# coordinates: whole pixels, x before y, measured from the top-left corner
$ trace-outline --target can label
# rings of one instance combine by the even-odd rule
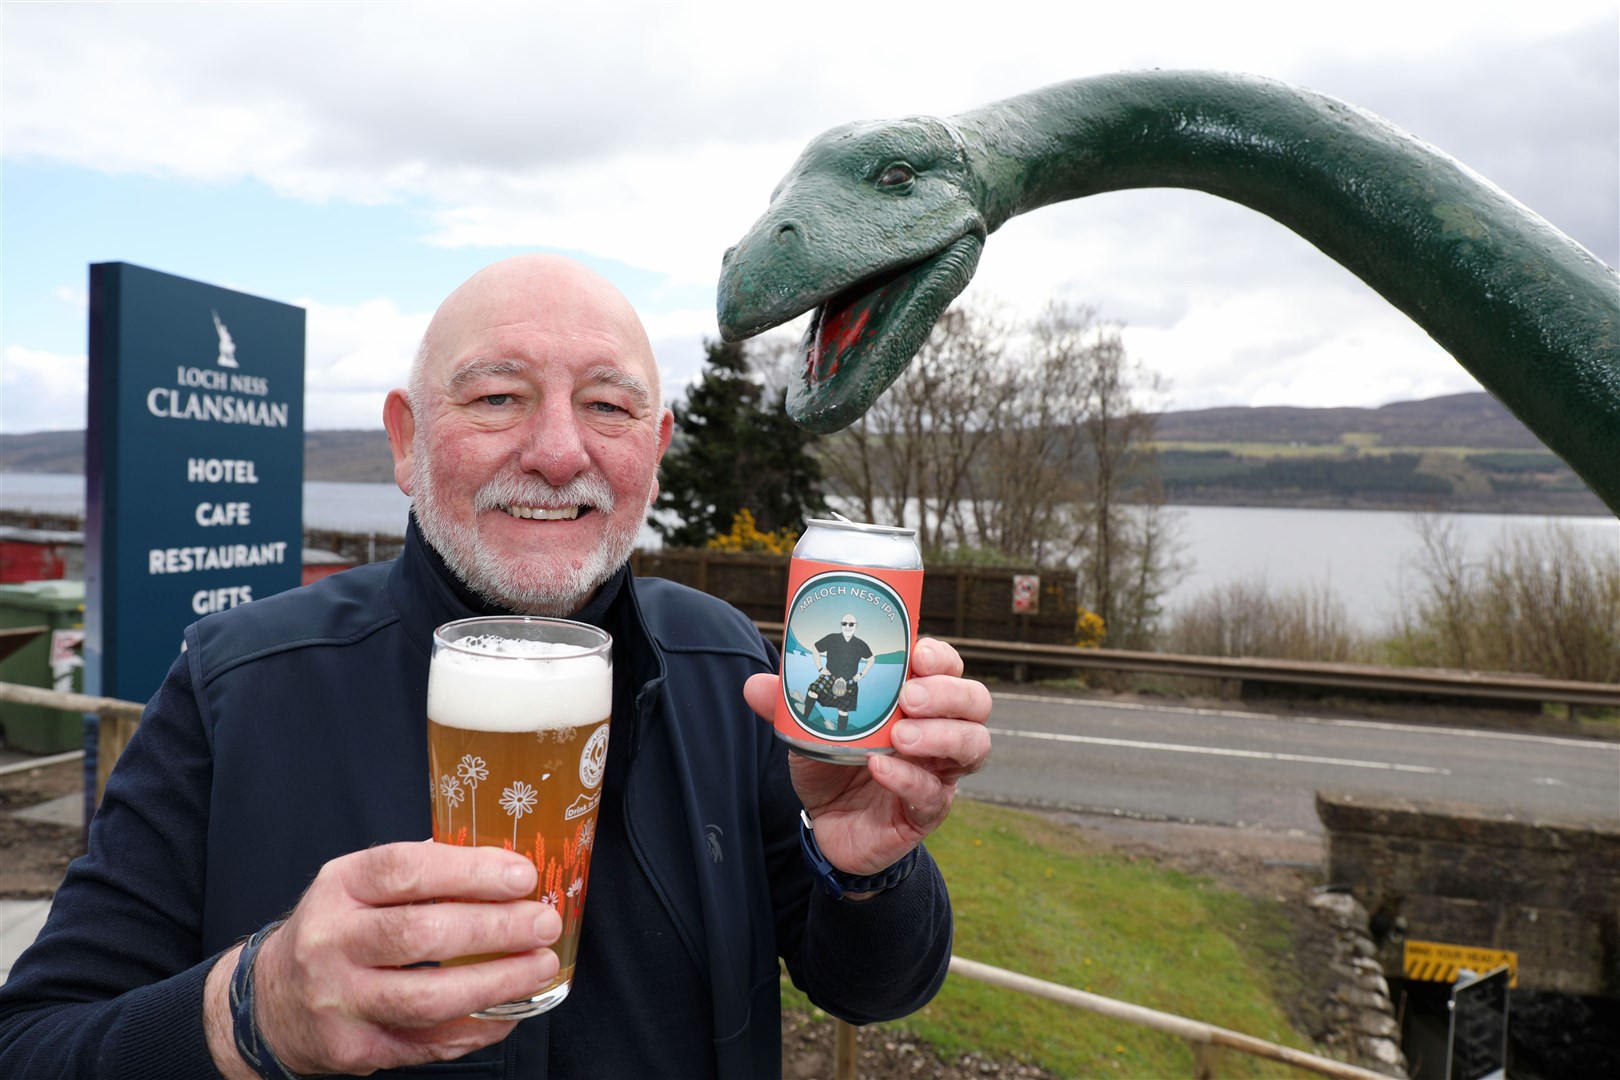
[[[795,558],[790,565],[780,695],[775,716],[775,729],[791,742],[823,744],[856,753],[891,750],[889,723],[898,711],[898,698],[908,672],[915,635],[924,571],[857,567]]]

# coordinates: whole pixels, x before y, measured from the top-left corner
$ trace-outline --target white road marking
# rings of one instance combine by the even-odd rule
[[[1438,775],[1451,775],[1451,769],[1407,764],[1224,748],[1165,743],[991,727],[990,732],[997,736],[1026,738],[1049,741],[1087,744],[1194,754],[1325,765]]]
[[[994,691],[993,698],[1083,708],[1146,711],[1174,714],[1291,722],[1437,735],[1444,735],[1512,741],[1526,741],[1576,747],[1584,749],[1620,753],[1620,742],[1573,738],[1527,733],[1491,731],[1478,729],[1433,726],[1302,715],[1283,715],[1235,710],[1111,701]]]

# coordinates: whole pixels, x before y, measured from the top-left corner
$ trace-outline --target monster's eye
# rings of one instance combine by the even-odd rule
[[[888,166],[878,177],[876,183],[878,187],[899,187],[910,183],[914,178],[914,172],[910,166],[902,162],[896,162]]]

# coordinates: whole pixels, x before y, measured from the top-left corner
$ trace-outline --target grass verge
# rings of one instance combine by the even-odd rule
[[[1089,851],[1078,834],[1035,815],[960,799],[947,822],[928,842],[950,885],[956,916],[957,955],[1306,1050],[1314,1048],[1292,1028],[1281,1002],[1298,991],[1286,962],[1292,943],[1290,924],[1279,903],[1255,901],[1216,884],[1141,860]],[[1180,1038],[952,975],[934,1001],[919,1013],[880,1028],[909,1032],[952,1057],[974,1050],[990,1058],[1022,1060],[1063,1076],[1187,1077],[1194,1075],[1191,1048]],[[1312,1075],[1227,1050],[1219,1068],[1223,1077]],[[809,1009],[808,1002],[784,982],[784,1006]]]

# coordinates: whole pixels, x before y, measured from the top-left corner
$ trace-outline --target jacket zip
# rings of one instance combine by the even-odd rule
[[[625,792],[623,802],[623,817],[627,841],[637,864],[669,918],[703,982],[705,989],[712,992],[706,961],[698,955],[698,951],[663,887],[652,872],[634,828],[630,805],[633,772],[640,748],[640,727],[643,720],[643,710],[646,687],[638,696],[635,709],[637,728],[632,737],[631,750],[626,766]]]

